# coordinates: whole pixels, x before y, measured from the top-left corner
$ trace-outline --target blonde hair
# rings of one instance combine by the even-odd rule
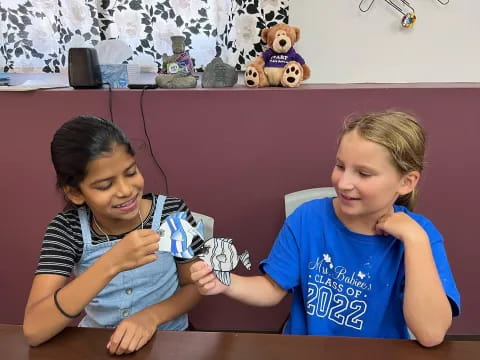
[[[365,139],[381,145],[387,149],[391,156],[392,162],[402,175],[406,174],[412,171],[422,172],[424,165],[424,157],[426,145],[426,136],[422,127],[412,115],[403,112],[393,111],[385,111],[383,112],[375,112],[351,116],[346,119],[338,140],[339,144],[345,134],[355,130]],[[416,187],[412,192],[398,197],[395,204],[402,205],[413,211],[415,207],[418,195]]]

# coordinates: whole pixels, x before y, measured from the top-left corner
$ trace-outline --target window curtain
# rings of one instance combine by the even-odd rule
[[[110,0],[0,0],[0,65],[4,71],[31,71],[58,72],[66,70],[67,65],[68,49],[72,47],[93,47],[103,40],[110,39],[120,39],[129,45],[134,54],[126,61],[157,68],[161,67],[162,54],[172,54],[170,36],[175,35],[184,35],[186,47],[194,61],[196,69],[201,69],[217,55],[240,71],[263,50],[260,35],[262,29],[280,23],[288,23],[289,0]]]

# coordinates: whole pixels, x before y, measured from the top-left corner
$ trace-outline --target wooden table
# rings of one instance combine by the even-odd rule
[[[217,332],[157,332],[149,343],[138,352],[125,356],[121,358],[149,360],[155,359],[168,360],[273,360],[285,359],[290,360],[339,360],[343,359],[354,360],[362,359],[375,360],[414,360],[418,359],[425,360],[476,360],[480,359],[480,341],[446,341],[437,347],[428,349],[421,347],[415,341],[306,336],[292,336],[251,333]],[[5,360],[87,360],[120,358],[108,354],[105,347],[111,333],[108,329],[67,328],[52,340],[36,348],[29,348],[23,336],[21,326],[13,325],[0,325],[0,359]]]

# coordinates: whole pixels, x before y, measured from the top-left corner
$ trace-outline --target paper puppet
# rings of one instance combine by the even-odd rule
[[[164,251],[172,253],[173,256],[186,259],[190,259],[194,257],[194,254],[190,246],[194,237],[198,236],[203,239],[203,223],[201,220],[195,228],[187,220],[187,214],[184,212],[178,212],[168,216],[160,226],[159,231],[160,236],[159,247],[159,251]]]
[[[159,251],[169,252],[176,257],[186,259],[192,259],[194,255],[191,245],[194,237],[198,236],[204,241],[203,228],[203,222],[200,220],[195,228],[187,220],[187,214],[184,212],[178,212],[168,216],[160,226],[159,231],[160,236],[159,247]],[[242,254],[238,255],[237,251],[233,244],[233,240],[229,238],[209,238],[204,244],[199,258],[211,266],[214,273],[221,282],[226,285],[230,285],[230,272],[235,269],[240,260],[247,269],[251,269],[249,253],[245,250]]]
[[[242,254],[238,255],[236,248],[233,244],[233,240],[229,238],[211,238],[204,243],[203,254],[198,256],[205,262],[210,265],[214,273],[221,283],[228,286],[230,285],[230,273],[237,265],[240,260],[247,269],[251,269],[250,257],[248,251],[245,250]]]

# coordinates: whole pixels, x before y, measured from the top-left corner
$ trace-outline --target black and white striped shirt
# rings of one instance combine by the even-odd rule
[[[80,260],[83,252],[83,241],[79,216],[76,208],[72,208],[56,215],[47,228],[43,241],[39,262],[37,267],[36,274],[55,274],[62,275],[67,277],[71,275],[74,264]],[[187,221],[195,227],[196,224],[188,207],[182,199],[171,197],[167,197],[164,204],[161,220],[162,221],[171,214],[177,212],[187,212]],[[151,194],[146,194],[142,197],[152,201],[152,205],[149,213],[143,223],[145,228],[151,228],[157,199],[157,195]],[[203,243],[202,239],[197,236],[193,239],[191,246],[195,256],[199,253]],[[92,243],[96,244],[107,241],[106,236],[97,234],[92,228]],[[109,240],[112,241],[123,238],[127,233],[119,235],[109,235]],[[179,263],[191,261],[189,260],[174,258]],[[89,217],[91,218],[91,214],[88,210]]]

